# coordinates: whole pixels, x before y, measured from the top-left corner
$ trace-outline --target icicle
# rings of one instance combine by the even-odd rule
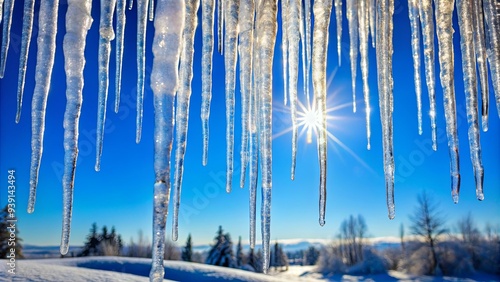
[[[488,60],[490,68],[490,72],[493,84],[493,89],[494,89],[498,115],[500,116],[500,15],[500,5],[498,1],[492,0],[483,0],[483,4],[485,13],[486,30],[488,35],[487,38],[487,48]]]
[[[457,127],[456,114],[455,94],[454,89],[454,65],[453,42],[453,29],[452,25],[453,1],[443,0],[437,0],[436,5],[437,9],[436,13],[437,31],[439,47],[439,59],[441,71],[440,72],[441,84],[443,88],[446,125],[451,169],[452,197],[454,202],[458,203],[460,185],[459,162],[459,153]]]
[[[213,47],[214,41],[213,36],[214,14],[215,4],[215,0],[202,0],[202,78],[202,103],[201,110],[203,149],[202,162],[205,167],[208,161],[209,126],[210,106],[212,94],[212,67]]]
[[[197,14],[199,6],[199,0],[191,0],[185,2],[186,12],[186,17],[183,35],[183,39],[179,71],[180,71],[179,83],[179,87],[177,95],[176,113],[176,140],[174,180],[174,200],[173,219],[172,240],[177,241],[178,235],[178,220],[184,165],[184,160],[187,144],[188,123],[189,113],[189,108],[191,93],[191,85],[193,74],[194,38],[198,22],[197,19]]]
[[[223,30],[224,26],[224,1],[226,0],[217,0],[217,18],[218,26],[217,24],[218,40],[218,52],[223,55],[223,40],[224,34]]]
[[[291,116],[292,122],[292,154],[291,175],[291,179],[294,180],[295,176],[296,159],[297,151],[297,139],[298,135],[297,120],[297,85],[298,75],[299,53],[300,27],[300,18],[296,16],[299,12],[300,0],[290,0],[288,7],[288,20],[287,33],[289,38],[288,42],[289,48],[288,57],[289,55],[288,73]]]
[[[307,81],[306,75],[308,71],[307,70],[307,52],[306,47],[305,14],[305,10],[307,10],[301,6],[303,5],[300,5],[300,15],[299,13],[300,24],[299,28],[300,34],[301,48],[300,53],[301,51],[302,68],[303,88],[303,92],[306,96],[308,102],[309,100],[309,92],[308,85],[306,85],[305,81]],[[305,0],[301,0],[303,1],[305,5]]]
[[[480,132],[479,128],[478,115],[476,64],[474,47],[473,42],[473,23],[472,16],[470,12],[473,8],[472,0],[457,0],[458,19],[460,31],[462,60],[462,64],[465,93],[466,98],[467,118],[469,126],[468,131],[468,136],[470,149],[470,153],[476,185],[476,195],[478,200],[484,200],[483,189],[483,181],[484,171],[481,158]]]
[[[422,135],[422,114],[421,91],[421,87],[420,64],[420,41],[419,18],[419,9],[417,1],[420,0],[409,0],[409,15],[411,31],[411,41],[414,72],[415,89],[417,104],[418,130],[419,134]]]
[[[368,80],[368,39],[369,31],[368,4],[368,0],[360,0],[358,3],[358,16],[359,38],[359,46],[361,57],[361,68],[363,84],[363,88],[365,108],[366,131],[367,137],[367,148],[369,151],[371,147],[370,142],[371,135],[370,122],[370,112],[371,114],[370,105],[370,94]]]
[[[24,2],[24,6],[23,27],[22,35],[21,50],[19,68],[18,78],[17,99],[17,104],[16,123],[19,123],[21,115],[23,95],[24,91],[25,77],[27,66],[27,61],[29,52],[29,48],[31,40],[33,26],[34,4],[34,0],[28,0]],[[0,12],[1,10],[1,4],[0,6]]]
[[[150,0],[149,3],[149,13],[148,17],[149,21],[153,21],[154,19],[154,0]]]
[[[239,24],[240,28],[238,49],[239,53],[240,62],[239,66],[241,98],[241,105],[242,109],[241,114],[241,123],[242,127],[241,140],[241,163],[240,186],[243,189],[245,182],[246,169],[249,161],[249,125],[250,127],[249,113],[251,105],[250,98],[252,91],[252,70],[253,36],[255,4],[253,0],[240,0]]]
[[[488,76],[487,61],[486,48],[485,39],[486,41],[485,33],[485,29],[483,11],[483,0],[477,0],[473,2],[473,24],[474,42],[475,52],[477,56],[477,62],[479,71],[481,91],[482,95],[482,127],[485,132],[488,130],[489,100],[489,93]]]
[[[225,71],[226,115],[226,192],[230,192],[232,188],[233,165],[234,149],[234,114],[235,100],[234,96],[236,76],[237,48],[238,34],[238,21],[239,1],[225,0],[225,13],[224,17],[225,25],[224,48],[225,52],[224,56],[225,62]]]
[[[350,60],[351,66],[352,86],[353,108],[353,112],[356,112],[356,70],[357,66],[358,46],[358,30],[357,25],[358,21],[357,17],[358,1],[356,0],[347,0],[347,16],[349,28],[350,46]]]
[[[123,57],[124,32],[126,20],[125,12],[126,6],[126,0],[117,0],[116,9],[116,16],[117,20],[116,27],[116,61],[115,84],[115,108],[114,106],[115,113],[118,113],[119,109],[120,100],[121,84]]]
[[[65,63],[66,83],[66,108],[64,116],[64,148],[65,152],[64,163],[63,186],[63,214],[62,235],[60,251],[63,255],[68,254],[72,212],[74,182],[78,152],[78,135],[79,121],[83,98],[82,93],[84,82],[83,72],[85,64],[85,46],[87,33],[91,26],[92,21],[91,14],[92,0],[69,0],[66,16],[66,32],[63,43],[63,47]]]
[[[335,4],[336,24],[337,30],[336,28],[337,34],[337,43],[338,61],[339,67],[341,64],[341,50],[342,40],[341,42],[342,34],[342,0],[335,0]]]
[[[46,108],[55,53],[56,46],[55,42],[57,30],[58,6],[59,0],[47,0],[41,2],[39,14],[39,31],[37,41],[37,59],[35,75],[35,87],[32,100],[32,134],[31,145],[32,151],[31,155],[30,178],[30,189],[27,212],[33,213],[36,199],[36,191],[38,180],[38,174],[42,155]]]
[[[1,51],[0,58],[1,58],[0,63],[0,78],[3,78],[6,64],[9,46],[10,40],[10,32],[12,20],[12,16],[14,4],[15,0],[5,0],[5,6],[3,10],[3,17],[5,20],[3,24],[3,31]],[[0,13],[2,12],[0,9]]]
[[[260,154],[262,157],[262,195],[261,218],[263,261],[262,265],[264,273],[267,273],[269,268],[270,250],[269,246],[270,242],[271,199],[272,185],[272,69],[277,29],[276,25],[277,11],[277,5],[276,0],[261,0],[257,10],[257,19],[256,23],[258,31],[257,51],[259,55],[259,69],[256,70],[259,92],[259,121],[260,143]]]
[[[393,219],[395,216],[394,191],[394,165],[393,142],[392,110],[393,96],[392,57],[393,48],[392,43],[393,24],[392,19],[394,8],[394,4],[393,0],[379,0],[377,3],[377,24],[376,31],[378,82],[379,101],[383,138],[384,168],[388,213],[389,218]]]
[[[288,20],[289,0],[281,0],[281,15],[282,19],[281,23],[282,35],[282,43],[281,47],[282,51],[282,67],[284,87],[283,90],[284,101],[284,105],[287,105],[288,93],[288,80],[287,82],[288,76],[288,59],[289,53],[288,55],[289,50],[288,33],[287,28],[288,30]],[[293,16],[296,17],[296,15]]]
[[[98,106],[97,126],[96,159],[95,170],[99,172],[102,152],[105,125],[107,101],[109,81],[109,75],[110,45],[110,41],[114,39],[114,35],[112,23],[114,10],[116,2],[115,0],[108,1],[101,1],[100,25],[99,28],[100,34],[98,59],[99,63],[99,83]]]
[[[313,63],[312,67],[313,75],[313,83],[314,95],[320,117],[319,120],[318,132],[319,136],[318,141],[318,155],[320,168],[319,205],[319,223],[322,227],[325,223],[326,200],[327,158],[327,149],[326,98],[327,93],[326,80],[326,69],[329,35],[328,31],[332,5],[332,0],[321,0],[315,1],[313,9],[315,22],[314,26],[313,41]]]
[[[133,1],[135,0],[128,0],[128,9],[131,10],[132,10],[133,6]]]
[[[3,17],[2,19],[3,16],[3,12],[2,14],[3,8],[4,0],[0,0],[0,25],[2,22]]]
[[[142,128],[143,112],[144,84],[145,74],[145,56],[146,34],[146,28],[148,11],[147,6],[149,0],[137,0],[137,67],[137,104],[136,127],[136,143],[139,143],[141,139]]]
[[[306,59],[305,66],[306,64],[305,77],[305,93],[308,101],[310,101],[310,83],[311,61],[311,57],[312,53],[311,48],[311,0],[304,0],[304,7],[305,13],[304,11],[305,21],[305,33]]]
[[[153,62],[153,69],[151,75],[151,86],[154,96],[155,121],[154,136],[155,143],[154,154],[154,167],[155,173],[154,196],[153,224],[152,267],[150,274],[150,281],[163,281],[164,275],[163,259],[164,255],[166,219],[168,212],[170,193],[170,167],[172,143],[174,126],[174,104],[175,94],[179,84],[178,77],[178,67],[184,27],[185,13],[185,7],[184,0],[158,0],[154,22],[155,32],[152,48],[154,57]]]
[[[376,22],[376,1],[374,0],[369,0],[369,6],[368,10],[369,14],[370,30],[372,46],[374,49],[376,46],[376,36],[375,32]]]
[[[431,0],[419,0],[419,9],[423,40],[423,48],[425,68],[425,72],[430,108],[429,114],[431,121],[431,136],[433,144],[432,146],[433,150],[437,150],[437,141],[436,112],[435,89],[435,70],[434,47],[434,32],[433,9]]]

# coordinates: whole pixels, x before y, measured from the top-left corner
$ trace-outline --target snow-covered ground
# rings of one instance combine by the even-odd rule
[[[0,260],[0,281],[71,281],[75,282],[84,281],[148,281],[151,259],[117,257],[88,257],[84,258],[49,259],[31,260],[20,260],[16,262],[16,275],[8,274],[7,260]],[[288,271],[271,273],[271,275],[266,275],[240,270],[179,261],[165,261],[166,281],[291,281],[425,281],[465,281],[469,282],[480,281],[500,281],[500,277],[489,275],[477,275],[471,278],[465,279],[450,277],[439,277],[413,276],[391,271],[387,274],[360,276],[342,275],[324,276],[314,271],[314,266],[290,266]]]

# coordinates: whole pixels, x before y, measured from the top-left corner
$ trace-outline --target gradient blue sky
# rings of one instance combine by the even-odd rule
[[[391,221],[387,216],[382,160],[382,141],[378,102],[375,50],[369,47],[371,103],[372,111],[372,150],[366,150],[366,144],[361,76],[358,65],[357,92],[358,112],[351,113],[351,79],[348,54],[349,43],[345,13],[343,20],[342,66],[338,67],[334,17],[331,22],[328,61],[328,108],[335,109],[330,112],[329,130],[345,147],[329,139],[328,160],[328,190],[326,224],[323,228],[318,225],[318,196],[319,174],[316,145],[306,143],[304,134],[299,138],[296,180],[290,181],[291,140],[289,108],[283,105],[281,61],[281,48],[275,47],[273,94],[274,99],[273,124],[273,193],[271,230],[273,239],[300,238],[333,238],[342,220],[352,214],[361,214],[365,217],[371,236],[396,236],[401,223],[409,225],[408,216],[415,208],[417,196],[423,190],[428,190],[438,203],[450,226],[470,211],[482,228],[486,222],[500,224],[500,124],[490,92],[490,131],[480,134],[483,153],[485,198],[484,202],[477,202],[468,144],[460,49],[455,48],[455,74],[462,183],[460,204],[453,204],[450,193],[449,162],[443,110],[443,97],[438,74],[436,78],[437,94],[438,152],[430,150],[430,127],[428,98],[425,83],[422,96],[424,134],[418,136],[409,25],[406,2],[396,1],[394,20],[394,147],[396,167],[396,218]],[[114,113],[114,75],[110,77],[106,132],[100,172],[94,172],[97,97],[98,4],[95,0],[92,14],[94,21],[87,40],[84,97],[80,126],[80,152],[76,174],[71,245],[82,245],[91,224],[114,226],[127,242],[140,228],[151,239],[153,182],[153,98],[149,83],[149,74],[152,67],[151,45],[154,26],[149,21],[146,61],[147,68],[143,132],[141,144],[135,144],[135,92],[136,71],[135,55],[136,9],[127,12],[122,102],[118,114]],[[30,116],[36,57],[36,38],[32,39],[21,122],[15,125],[16,91],[21,29],[22,2],[16,1],[6,75],[0,82],[1,99],[0,152],[0,204],[5,205],[7,194],[7,169],[15,169],[18,226],[25,244],[56,245],[60,242],[62,214],[63,129],[62,125],[65,106],[65,79],[62,48],[66,4],[64,0],[60,5],[56,58],[47,110],[44,148],[39,180],[35,214],[26,213],[29,182],[31,120]],[[191,232],[195,244],[210,243],[219,225],[236,237],[248,238],[248,188],[238,189],[241,114],[239,89],[236,102],[235,170],[233,191],[228,195],[224,190],[225,168],[225,122],[223,57],[215,51],[212,107],[210,121],[209,163],[202,167],[202,142],[200,116],[201,92],[201,26],[198,26],[196,37],[193,89],[179,226],[180,245]],[[455,46],[459,45],[458,26],[455,26]],[[299,84],[299,97],[304,102],[301,78]],[[171,219],[169,215],[167,226],[169,235],[171,231]],[[35,16],[35,36],[37,32],[38,12]],[[110,74],[114,73],[115,63],[112,59]],[[260,222],[256,231],[260,235]]]

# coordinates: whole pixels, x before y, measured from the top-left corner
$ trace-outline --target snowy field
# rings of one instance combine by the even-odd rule
[[[17,262],[16,275],[7,274],[6,260],[1,260],[0,267],[0,281],[71,281],[75,282],[84,281],[148,281],[151,260],[139,258],[111,257],[88,257],[84,258],[51,259],[31,260],[21,260]],[[469,282],[478,281],[500,281],[500,278],[495,276],[479,275],[466,279],[462,279],[450,277],[437,277],[413,276],[391,271],[387,274],[362,276],[336,275],[325,277],[318,273],[314,272],[314,266],[290,266],[288,271],[271,273],[271,275],[264,275],[240,270],[179,261],[165,261],[166,281],[465,281]]]

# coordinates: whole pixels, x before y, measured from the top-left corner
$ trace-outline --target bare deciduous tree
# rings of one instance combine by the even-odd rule
[[[436,270],[439,265],[436,249],[438,238],[447,232],[444,218],[440,213],[438,206],[425,191],[418,196],[418,204],[414,212],[410,217],[411,224],[410,229],[412,234],[417,235],[422,237],[425,243],[429,248],[431,253],[429,274],[433,275],[436,274]]]
[[[359,214],[357,218],[351,215],[348,219],[344,220],[341,225],[339,237],[342,256],[345,261],[347,265],[353,265],[358,262],[363,260],[363,253],[364,239],[366,235],[367,231],[367,226],[364,218]]]

